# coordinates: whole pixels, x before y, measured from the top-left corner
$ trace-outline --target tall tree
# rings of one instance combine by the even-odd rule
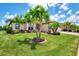
[[[12,19],[7,19],[6,22],[10,24],[7,25],[11,25],[13,23],[21,23],[22,21],[21,20],[21,16],[18,15]]]
[[[63,25],[66,30],[67,28],[68,32],[71,28],[71,23],[69,22],[65,22]]]
[[[8,22],[8,28],[9,26],[12,30],[13,27],[14,30],[14,28],[16,25],[15,26],[16,22],[19,26],[21,26],[19,25],[23,23],[22,16],[17,15],[17,16],[12,19],[9,19],[5,22]],[[19,27],[18,26],[18,28],[19,28]]]
[[[49,21],[49,15],[47,11],[48,10],[46,10],[41,6],[39,5],[35,7],[34,10],[33,15],[34,19],[33,19],[36,24],[37,31],[36,32],[37,38],[40,38],[41,36],[41,32],[40,27],[42,23],[42,22],[46,22]]]

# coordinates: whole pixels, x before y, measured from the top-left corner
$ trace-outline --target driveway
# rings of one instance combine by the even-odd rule
[[[69,32],[61,32],[61,33],[73,35],[78,35],[79,37],[79,33]]]

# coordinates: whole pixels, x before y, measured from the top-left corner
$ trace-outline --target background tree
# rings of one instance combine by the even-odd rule
[[[21,16],[18,15],[12,19],[8,19],[7,18],[6,23],[8,23],[9,27],[12,23],[19,23],[19,25],[22,21],[21,20]]]
[[[69,22],[65,22],[63,25],[64,29],[66,29],[68,32],[71,28],[71,23]]]
[[[17,22],[18,25],[22,24],[22,17],[18,15],[12,19],[8,19],[6,22],[8,23],[8,27],[7,31],[8,33],[13,32],[15,31],[12,31],[12,27],[15,27],[13,25],[17,26],[15,25]],[[20,32],[18,31],[16,30],[16,32]]]
[[[0,31],[3,30],[2,26],[0,26]]]
[[[73,23],[71,26],[72,31],[75,31],[76,27],[75,23],[74,25]]]
[[[55,32],[56,34],[56,32],[58,28],[59,26],[60,28],[60,24],[57,22],[52,22],[54,23],[50,23],[49,26],[52,30],[54,34]]]

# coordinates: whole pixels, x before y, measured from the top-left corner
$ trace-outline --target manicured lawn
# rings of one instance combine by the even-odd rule
[[[31,50],[30,46],[31,47],[29,44],[18,44],[20,43],[16,41],[19,40],[24,40],[26,38],[31,38],[36,37],[35,34],[36,33],[24,33],[12,34],[8,34],[4,32],[6,31],[0,31],[0,55],[5,56],[6,55],[11,56],[9,55],[14,56],[14,55],[17,56],[71,56],[76,55],[76,46],[77,46],[75,42],[77,40],[78,40],[79,37],[73,35],[61,34],[60,36],[56,35],[49,35],[45,33],[42,33],[42,37],[48,40],[47,41],[47,42],[43,44],[39,45],[37,45],[35,50]]]

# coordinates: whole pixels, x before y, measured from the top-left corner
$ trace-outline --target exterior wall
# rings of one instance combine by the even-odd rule
[[[40,27],[41,31],[44,32],[48,32],[48,24],[42,24]]]
[[[10,26],[12,26],[12,30],[16,30],[15,27],[15,23],[11,23],[13,24]]]
[[[33,30],[36,31],[36,24],[33,24]]]
[[[48,32],[48,24],[42,24],[40,27],[41,31],[44,32]],[[19,30],[28,30],[29,24],[30,23],[26,23],[24,24],[20,24],[20,29]],[[17,30],[15,27],[16,26],[15,23],[12,23],[12,30]],[[33,30],[36,31],[36,24],[33,24]]]
[[[20,24],[20,30],[28,30],[29,24],[27,23],[23,24]]]
[[[24,30],[24,24],[20,24],[20,30]]]
[[[18,30],[23,30],[28,30],[28,23],[24,23],[26,24],[20,24],[20,28]],[[12,23],[12,24],[11,27],[12,25],[12,30],[16,30],[16,23]]]
[[[24,25],[24,30],[28,30],[29,25],[30,24],[26,23]]]
[[[26,28],[27,26],[26,30],[30,29],[29,28],[29,24],[27,22]]]

